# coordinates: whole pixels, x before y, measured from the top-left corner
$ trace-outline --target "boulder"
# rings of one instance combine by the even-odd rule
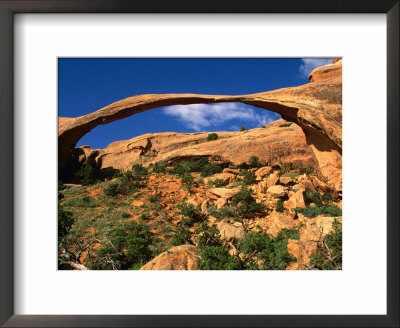
[[[218,199],[215,203],[215,204],[217,208],[218,209],[219,209],[226,205],[228,200],[226,199],[228,198],[224,198],[222,197]]]
[[[236,181],[236,175],[235,175],[231,173],[226,173],[222,172],[224,173],[219,173],[212,175],[214,176],[204,178],[204,183],[207,184],[208,184],[209,181],[222,180],[227,184],[228,184],[232,183]]]
[[[241,189],[239,188],[231,188],[233,189],[225,188],[211,188],[206,192],[206,196],[213,199],[217,200],[220,198],[224,198],[229,199]]]
[[[284,176],[279,178],[279,183],[286,186],[293,185],[294,185],[294,181],[293,179],[289,177],[284,177]]]
[[[268,193],[273,197],[280,198],[284,197],[287,193],[287,188],[281,185],[273,185],[267,189],[267,193]]]
[[[199,270],[198,261],[200,257],[199,253],[196,247],[192,245],[181,245],[172,248],[158,256],[140,268],[140,270]]]
[[[270,174],[272,170],[272,167],[268,166],[260,168],[259,169],[255,171],[257,181],[261,181],[265,176]]]
[[[305,207],[306,205],[304,197],[304,193],[305,189],[303,188],[299,189],[295,189],[293,188],[288,194],[289,198],[284,204],[285,208],[289,209],[293,209],[296,207]]]
[[[217,224],[218,230],[220,231],[221,237],[223,240],[230,241],[239,241],[245,237],[246,233],[242,225],[242,224],[233,221],[228,219],[224,219]]]
[[[241,172],[240,171],[239,169],[225,168],[223,169],[223,173],[228,173],[232,174],[237,175]]]
[[[267,185],[268,188],[274,185],[276,185],[276,184],[279,180],[279,176],[275,173],[271,174],[270,175],[267,179],[266,181]]]
[[[300,229],[299,251],[298,256],[298,261],[299,269],[304,269],[308,267],[310,263],[310,259],[315,252],[317,248],[318,244],[325,236],[333,231],[333,223],[335,219],[334,217],[328,217],[318,216],[318,217],[310,219],[303,220],[303,225]],[[341,221],[341,217],[338,218],[338,220]]]

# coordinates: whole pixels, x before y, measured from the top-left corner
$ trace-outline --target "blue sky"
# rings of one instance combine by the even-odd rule
[[[330,63],[332,59],[320,58],[305,59],[295,58],[274,59],[270,58],[174,58],[60,58],[58,62],[58,116],[75,117],[90,113],[118,100],[131,96],[149,93],[188,93],[237,95],[261,92],[280,88],[300,85],[308,82],[307,77],[312,68]],[[226,103],[222,104],[198,104],[183,106],[172,106],[154,109],[96,128],[82,138],[77,145],[89,145],[93,148],[103,148],[113,141],[127,139],[150,132],[170,132],[227,131],[238,130],[241,125],[250,128],[261,126],[280,117],[279,115],[263,109],[236,103]]]

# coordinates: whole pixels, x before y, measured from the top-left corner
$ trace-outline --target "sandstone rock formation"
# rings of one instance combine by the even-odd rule
[[[176,246],[161,254],[140,268],[140,270],[199,270],[198,261],[200,257],[198,251],[196,247],[191,245],[182,245],[180,246]]]
[[[159,94],[134,96],[118,101],[90,114],[75,118],[60,117],[58,133],[59,139],[59,168],[62,169],[67,163],[78,140],[87,133],[99,125],[106,124],[150,109],[164,106],[200,103],[239,102],[270,110],[280,114],[284,120],[293,122],[302,129],[307,145],[309,145],[323,175],[339,189],[341,189],[341,160],[342,138],[342,81],[341,74],[342,60],[336,60],[333,64],[324,66],[313,70],[310,75],[310,83],[300,86],[247,95],[233,96],[182,94]],[[143,145],[132,145],[129,151],[136,152],[138,157],[149,151],[146,139]],[[188,155],[196,146],[186,150]],[[143,138],[150,138],[152,135],[147,135]],[[111,147],[118,148],[118,144]],[[111,149],[106,150],[105,154]]]

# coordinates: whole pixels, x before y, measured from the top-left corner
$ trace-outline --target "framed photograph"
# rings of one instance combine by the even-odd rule
[[[342,4],[334,1],[229,2],[95,1],[0,1],[1,87],[1,160],[0,281],[0,322],[4,327],[55,326],[93,327],[112,326],[207,326],[324,327],[332,326],[399,327],[398,249],[399,113],[399,1],[350,1]]]

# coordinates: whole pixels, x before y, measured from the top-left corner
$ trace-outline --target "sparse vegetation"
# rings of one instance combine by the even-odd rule
[[[249,162],[249,166],[252,168],[257,168],[262,166],[262,163],[260,162],[258,157],[253,155],[251,157],[250,155]]]
[[[302,207],[296,207],[294,210],[298,213],[300,213],[309,218],[313,218],[322,214],[326,214],[332,217],[335,217],[342,216],[342,210],[338,207],[336,205],[332,204],[333,205],[328,205],[312,206],[308,206],[304,208]]]
[[[207,184],[213,187],[223,187],[227,185],[228,185],[228,181],[227,181],[223,179],[217,179],[213,180],[209,180]]]
[[[333,223],[333,227],[334,231],[332,232],[319,242],[318,245],[317,252],[311,257],[310,264],[310,269],[325,270],[342,270],[342,226],[340,222],[335,219]]]
[[[281,124],[280,123],[279,127],[289,127],[294,123],[290,122],[285,123]]]
[[[242,181],[244,185],[251,185],[256,183],[256,176],[254,172],[253,171],[243,170],[239,174],[243,176],[243,180]]]
[[[278,212],[283,212],[284,210],[283,201],[280,199],[278,199],[276,205],[275,210]]]
[[[95,207],[99,205],[99,202],[88,196],[82,196],[84,197],[75,198],[71,198],[65,201],[64,205],[66,206],[77,207]]]
[[[252,196],[252,192],[246,186],[242,186],[240,191],[238,193],[234,194],[231,200],[231,204],[236,207],[236,213],[240,218],[245,219],[252,217],[256,214],[260,214],[264,213],[266,209],[264,205],[256,202]]]
[[[215,133],[212,133],[208,134],[207,138],[207,142],[214,141],[212,140],[216,140],[218,139],[218,135]]]

